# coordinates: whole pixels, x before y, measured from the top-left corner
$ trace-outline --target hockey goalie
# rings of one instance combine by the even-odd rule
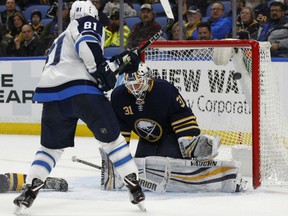
[[[220,140],[217,136],[212,136],[202,133],[198,125],[196,117],[179,92],[173,85],[164,80],[153,78],[151,69],[144,63],[140,63],[138,69],[135,73],[127,74],[124,77],[124,83],[113,90],[111,97],[111,102],[118,119],[121,128],[121,132],[129,145],[132,131],[139,136],[139,139],[135,155],[135,161],[139,170],[140,183],[143,188],[153,191],[162,193],[166,191],[173,192],[238,192],[246,189],[246,181],[243,180],[239,172],[240,166],[240,162],[232,161],[222,161],[214,159],[218,155],[218,151],[220,144]],[[101,183],[102,189],[109,190],[120,190],[123,186],[122,181],[109,160],[109,156],[101,148],[102,164]]]

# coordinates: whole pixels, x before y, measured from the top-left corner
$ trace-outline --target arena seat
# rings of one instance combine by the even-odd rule
[[[158,16],[160,17],[155,17],[155,21],[161,25],[161,27],[164,27],[167,23],[167,17],[165,16]]]
[[[126,24],[129,28],[131,31],[133,27],[136,23],[142,22],[141,21],[140,17],[136,16],[131,16],[133,17],[125,17],[125,19],[124,19]]]
[[[119,54],[123,51],[124,51],[121,47],[117,46],[108,46],[110,47],[105,47],[104,50],[104,57],[108,58],[109,59],[113,56]]]

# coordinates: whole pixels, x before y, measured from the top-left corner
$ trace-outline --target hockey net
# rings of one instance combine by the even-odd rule
[[[167,80],[176,86],[196,116],[202,132],[212,135],[218,135],[221,139],[221,145],[219,159],[232,159],[231,149],[240,145],[252,148],[252,175],[254,188],[264,185],[287,185],[288,181],[288,129],[287,121],[284,115],[275,80],[271,67],[270,44],[247,40],[214,40],[212,41],[158,41],[152,44],[145,52],[144,57],[145,61],[152,70],[155,77]],[[216,65],[213,60],[213,53],[224,46],[233,51],[233,56],[227,65]],[[241,78],[237,76],[240,72]]]

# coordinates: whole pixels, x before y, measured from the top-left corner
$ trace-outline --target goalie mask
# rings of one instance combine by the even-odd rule
[[[91,16],[97,19],[98,19],[98,11],[95,6],[94,6],[90,0],[86,0],[88,1],[75,1],[72,5],[70,11],[70,20],[72,21],[76,19],[78,19],[85,16]]]
[[[147,92],[151,84],[152,78],[152,72],[150,68],[144,63],[140,63],[138,69],[138,71],[133,73],[125,74],[124,81],[126,88],[133,94],[136,99],[136,104],[143,104]]]

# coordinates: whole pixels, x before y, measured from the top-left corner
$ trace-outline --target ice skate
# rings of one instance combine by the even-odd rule
[[[141,186],[140,186],[135,173],[134,173],[127,175],[124,179],[125,184],[126,182],[126,187],[128,188],[129,196],[131,203],[137,205],[141,211],[146,211],[146,209],[144,205],[145,196],[142,190]]]
[[[28,184],[24,186],[23,191],[19,196],[15,198],[13,202],[17,206],[14,212],[16,214],[22,214],[25,210],[25,209],[30,207],[32,205],[38,194],[40,189],[44,187],[44,182],[39,179],[35,178],[32,182],[32,186]]]

